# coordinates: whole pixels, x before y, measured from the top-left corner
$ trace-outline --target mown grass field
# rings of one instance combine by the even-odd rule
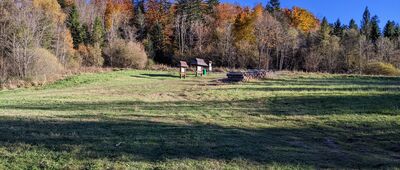
[[[216,74],[203,78],[189,78],[181,81],[173,73],[150,71],[120,71],[108,73],[86,74],[72,77],[44,87],[4,91],[0,91],[0,169],[267,169],[312,169],[316,168],[351,169],[395,169],[400,167],[400,78],[368,77],[310,74],[280,75],[273,79],[235,84],[225,84],[217,81],[224,74]]]

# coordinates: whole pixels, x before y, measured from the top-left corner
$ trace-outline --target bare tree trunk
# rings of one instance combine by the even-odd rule
[[[279,68],[279,56],[280,48],[278,47],[276,47],[275,55],[276,59],[276,68]]]
[[[269,62],[270,52],[270,48],[267,47],[266,50],[266,69],[268,72],[269,68]]]
[[[283,69],[284,59],[285,58],[284,54],[284,50],[282,50],[281,53],[280,61],[279,70],[282,70]]]
[[[265,46],[263,45],[259,47],[259,55],[258,68],[260,71],[261,67],[262,58],[264,55],[264,50]]]
[[[363,51],[363,45],[361,40],[359,40],[359,73],[361,76],[362,72],[362,65]]]
[[[294,70],[295,70],[296,65],[295,67],[295,61],[294,63],[295,59],[294,60],[295,56],[295,48],[292,48],[292,67],[291,65],[293,71]]]

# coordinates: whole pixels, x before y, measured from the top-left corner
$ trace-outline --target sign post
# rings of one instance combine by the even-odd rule
[[[186,77],[186,68],[188,68],[188,66],[186,62],[184,61],[180,61],[180,65],[179,63],[180,69],[180,78],[183,79],[181,78],[185,79]]]

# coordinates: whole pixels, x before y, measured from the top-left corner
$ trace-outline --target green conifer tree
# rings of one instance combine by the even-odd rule
[[[349,23],[349,29],[351,29],[358,30],[358,26],[355,20],[353,19],[351,19]]]
[[[157,62],[162,63],[166,63],[170,62],[164,57],[164,48],[165,46],[163,42],[164,38],[163,33],[163,26],[159,23],[157,23],[151,28],[150,33],[150,39],[152,42],[154,53],[154,60]]]
[[[74,4],[71,8],[71,11],[67,21],[67,25],[71,32],[71,33],[73,40],[74,48],[77,48],[79,44],[84,43],[86,38],[86,32],[82,26],[79,21],[79,14],[75,5]]]
[[[342,37],[343,35],[344,28],[342,24],[341,23],[340,19],[337,19],[333,26],[333,29],[332,34],[338,37]]]
[[[145,16],[141,8],[138,8],[136,12],[136,14],[134,18],[134,24],[137,29],[138,29],[137,34],[137,39],[141,41],[142,40],[146,38],[146,23]]]
[[[376,15],[372,17],[371,21],[371,25],[370,40],[372,40],[372,42],[376,42],[381,35],[381,32],[379,26],[379,20],[378,15],[377,17]]]
[[[395,29],[395,37],[398,39],[400,36],[400,25],[398,24],[396,24]]]
[[[177,0],[177,5],[178,7],[177,12],[182,15],[187,16],[187,21],[189,22],[193,21],[200,20],[203,18],[203,13],[202,4],[203,4],[202,0]]]
[[[368,39],[372,36],[370,36],[371,30],[371,15],[369,11],[368,7],[366,7],[364,12],[363,15],[361,23],[361,33],[367,37]]]
[[[271,13],[273,13],[275,11],[280,10],[280,1],[278,0],[270,0],[267,4],[266,6],[266,10]]]
[[[329,37],[331,30],[331,28],[328,22],[326,17],[324,17],[321,23],[320,29],[319,31],[319,35],[322,41],[323,40],[327,40]]]
[[[220,4],[219,0],[208,0],[207,2],[207,6],[208,10],[207,8],[209,14],[211,14],[215,13],[215,7]]]
[[[105,29],[104,28],[100,17],[96,17],[95,22],[94,20],[93,30],[91,36],[92,40],[92,44],[98,46],[103,46],[104,42]]]
[[[394,21],[390,21],[390,19],[386,24],[384,28],[383,35],[384,33],[384,36],[392,40],[396,38],[396,25]]]

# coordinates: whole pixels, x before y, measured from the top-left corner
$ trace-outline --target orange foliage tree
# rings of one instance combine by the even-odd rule
[[[160,23],[165,22],[166,18],[167,18],[166,14],[168,14],[168,9],[164,9],[164,7],[162,3],[158,0],[148,0],[146,4],[146,10],[145,17],[148,25],[153,25],[157,23]]]
[[[174,13],[176,12],[176,8],[170,5],[169,0],[148,0],[145,4],[145,13],[146,25],[149,31],[158,35],[153,35],[151,38],[155,46],[156,52],[163,53],[170,49],[172,44],[173,28],[174,18]]]
[[[127,18],[133,17],[133,6],[132,1],[128,0],[108,0],[106,5],[105,18],[105,26],[107,31],[110,31],[112,28],[114,24],[124,17]]]
[[[257,18],[262,17],[263,13],[264,13],[264,9],[262,5],[263,4],[259,4],[255,6],[253,12],[253,17]]]
[[[293,7],[290,11],[290,9],[286,9],[284,10],[285,14],[289,17],[292,25],[293,26],[298,29],[304,32],[308,32],[317,30],[319,26],[319,20],[310,12],[305,9],[297,7]]]
[[[252,43],[255,42],[254,27],[254,22],[255,20],[254,16],[249,8],[246,8],[238,14],[235,20],[233,32],[234,34],[234,40],[235,42],[244,41]]]
[[[225,4],[221,4],[217,6],[217,23],[219,26],[222,25],[227,22],[234,22],[236,17],[241,11],[242,10],[241,7],[234,5],[226,3]]]

